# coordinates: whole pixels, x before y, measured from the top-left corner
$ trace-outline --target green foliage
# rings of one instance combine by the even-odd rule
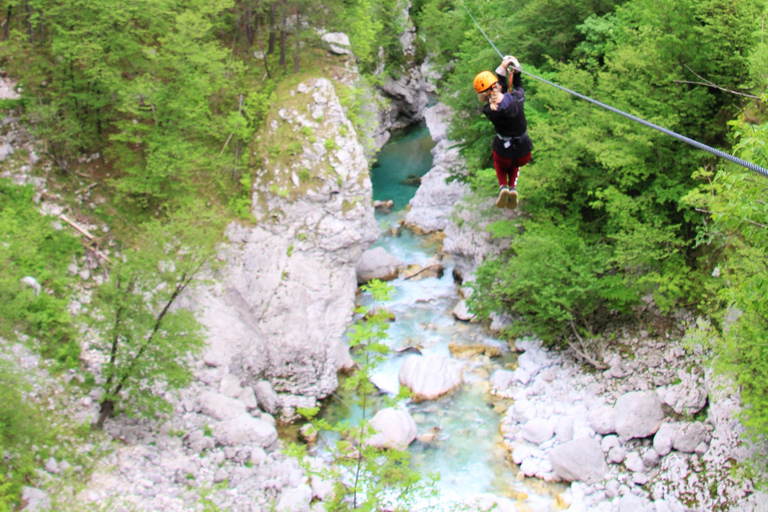
[[[337,431],[340,437],[332,451],[335,457],[335,464],[332,475],[320,474],[305,460],[306,446],[291,445],[287,450],[289,454],[300,459],[307,472],[335,482],[333,496],[325,501],[326,510],[337,512],[352,510],[374,511],[383,509],[401,511],[412,510],[414,505],[424,499],[435,496],[434,477],[424,483],[419,474],[410,466],[410,452],[390,449],[379,449],[368,446],[366,442],[374,433],[368,419],[372,398],[377,391],[370,378],[376,366],[385,360],[390,348],[384,343],[388,335],[389,314],[386,310],[376,307],[376,303],[388,300],[393,292],[392,286],[374,279],[360,289],[372,295],[374,302],[369,308],[359,307],[354,311],[364,318],[351,327],[349,334],[349,344],[356,356],[359,369],[344,381],[343,388],[354,391],[357,403],[362,413],[362,419],[356,426],[344,422],[334,425],[323,419],[313,419],[312,424],[319,431]],[[301,411],[306,418],[315,418],[318,409]]]
[[[200,350],[204,344],[201,328],[190,311],[174,307],[181,294],[194,283],[204,265],[213,263],[211,258],[223,227],[220,221],[201,208],[193,208],[165,221],[152,221],[143,226],[136,245],[126,249],[111,269],[109,278],[98,290],[94,297],[96,327],[101,334],[99,347],[108,362],[102,368],[102,376],[105,380],[99,425],[122,403],[126,411],[151,414],[168,406],[160,396],[163,387],[178,388],[188,383],[191,377],[186,355]]]
[[[3,305],[0,315],[0,336],[13,337],[15,331],[20,331],[40,340],[42,354],[70,367],[76,366],[79,362],[79,345],[75,337],[76,332],[67,307],[71,295],[72,279],[65,271],[72,258],[82,255],[82,248],[79,240],[64,230],[56,231],[51,218],[40,214],[32,200],[35,192],[31,186],[17,186],[5,179],[0,179],[0,283],[0,301]],[[40,294],[36,294],[34,289],[20,282],[27,276],[34,278],[41,286]]]
[[[768,240],[768,207],[765,200],[768,189],[768,180],[749,171],[730,165],[720,170],[714,178],[711,172],[702,171],[699,175],[707,181],[699,190],[689,195],[686,200],[711,212],[711,219],[700,239],[701,244],[713,246],[721,255],[718,261],[719,278],[710,280],[709,288],[714,295],[714,318],[719,321],[720,329],[714,333],[718,342],[715,346],[720,369],[730,374],[738,385],[745,408],[740,419],[757,439],[768,433],[768,341]],[[738,156],[765,167],[768,163],[768,121],[756,126],[740,119],[733,123],[733,132],[738,142],[736,148]]]
[[[573,227],[535,224],[529,231],[514,239],[512,246],[515,256],[512,261],[503,256],[488,262],[479,268],[476,280],[471,285],[474,291],[469,300],[470,307],[485,316],[494,311],[511,309],[523,315],[521,320],[514,323],[510,335],[522,335],[534,330],[545,342],[552,343],[565,338],[577,329],[592,333],[605,324],[612,310],[625,312],[638,300],[637,293],[626,285],[625,278],[611,269],[612,251],[610,246],[597,240],[584,240]]]
[[[13,369],[6,363],[0,363],[0,435],[0,446],[5,454],[0,460],[0,512],[12,512],[19,503],[21,488],[28,484],[28,479],[34,477],[35,453],[29,446],[44,442],[45,438],[42,419],[39,412],[32,407],[22,395],[24,388],[22,381]]]

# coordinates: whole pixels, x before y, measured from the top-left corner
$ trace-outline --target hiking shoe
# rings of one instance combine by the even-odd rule
[[[515,187],[508,190],[508,197],[506,205],[506,208],[512,210],[516,209],[518,205],[518,194]]]
[[[496,206],[499,208],[503,208],[507,207],[509,195],[509,189],[505,186],[501,186],[499,192],[496,202]]]

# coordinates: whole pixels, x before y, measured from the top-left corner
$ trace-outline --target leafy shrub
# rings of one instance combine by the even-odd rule
[[[522,319],[513,325],[509,334],[518,336],[533,331],[549,344],[562,340],[576,328],[592,332],[606,321],[610,310],[625,311],[638,300],[637,293],[627,287],[623,276],[611,267],[612,247],[598,241],[589,242],[580,237],[578,231],[569,226],[539,225],[516,238],[511,245],[514,255],[506,255],[487,261],[478,269],[476,279],[471,285],[476,292],[469,299],[470,308],[486,317],[491,312],[510,311],[522,315]]]

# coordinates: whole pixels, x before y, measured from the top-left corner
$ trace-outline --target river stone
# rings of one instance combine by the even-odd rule
[[[457,368],[446,359],[436,354],[426,356],[410,355],[403,363],[399,372],[399,382],[410,389],[413,394],[413,399],[417,401],[426,400],[433,400],[448,393],[460,385],[462,381],[461,375]]]
[[[614,446],[616,447],[611,448],[608,454],[608,459],[611,463],[620,464],[626,459],[626,451],[622,448],[618,446]]]
[[[49,496],[43,491],[33,487],[22,487],[21,500],[27,505],[22,509],[26,512],[41,512],[50,510],[52,505]]]
[[[218,420],[228,420],[240,416],[246,412],[246,408],[244,404],[238,400],[231,398],[219,393],[209,391],[202,393],[198,398],[198,402],[202,413],[212,417]]]
[[[373,418],[370,423],[377,433],[370,437],[366,442],[367,445],[380,449],[387,448],[403,451],[407,449],[408,445],[416,438],[417,432],[417,427],[413,418],[407,410],[400,408],[386,408],[378,412]]]
[[[253,389],[258,403],[265,412],[273,415],[277,413],[279,409],[279,398],[268,381],[261,380],[253,386]]]
[[[356,267],[357,279],[358,284],[363,284],[373,279],[378,279],[384,281],[388,281],[396,278],[400,270],[404,268],[403,262],[390,254],[382,247],[377,247],[364,251]]]
[[[657,466],[659,462],[660,457],[656,450],[651,448],[646,452],[642,455],[643,464],[648,468],[652,468]]]
[[[328,44],[330,52],[337,55],[352,55],[350,40],[347,34],[339,32],[330,32],[332,33],[327,33],[322,36],[322,41]]]
[[[475,315],[469,312],[466,301],[467,300],[461,299],[452,310],[452,314],[458,319],[462,321],[469,321],[473,319]]]
[[[567,481],[582,481],[588,484],[597,483],[603,479],[607,468],[603,452],[598,442],[593,438],[580,438],[556,447],[549,453],[548,458],[556,475],[560,478]]]
[[[603,437],[601,441],[601,447],[604,452],[609,452],[612,448],[620,446],[620,442],[617,435],[608,435]]]
[[[589,423],[596,433],[603,435],[612,434],[616,432],[616,428],[614,418],[614,411],[612,407],[607,406],[603,406],[589,412]]]
[[[631,493],[627,493],[619,499],[618,504],[618,512],[644,512],[646,509],[647,500],[640,497]]]
[[[267,422],[252,417],[247,414],[244,414],[235,418],[223,421],[215,426],[215,433],[214,437],[218,445],[231,446],[245,444],[252,446],[256,445],[265,448],[271,447],[277,440],[277,432],[274,426]]]
[[[670,423],[664,423],[659,429],[654,436],[653,441],[653,449],[661,456],[665,456],[671,452],[673,444],[673,438],[676,433],[676,429],[674,425]]]
[[[628,440],[634,438],[644,438],[654,434],[660,427],[664,418],[664,414],[661,405],[661,401],[655,392],[629,392],[618,398],[614,407],[614,416],[616,431],[622,440]]]
[[[554,430],[552,422],[541,418],[534,418],[526,423],[522,428],[522,435],[524,439],[536,445],[539,445],[551,439],[554,434]]]
[[[642,472],[646,469],[643,461],[639,453],[634,451],[627,454],[624,462],[626,467],[629,471],[636,472]]]
[[[681,423],[674,425],[675,431],[672,440],[672,448],[681,452],[688,453],[694,453],[699,444],[708,442],[710,437],[707,428],[703,423],[697,422],[693,423]]]

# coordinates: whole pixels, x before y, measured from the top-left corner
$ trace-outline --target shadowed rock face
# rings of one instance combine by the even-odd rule
[[[208,329],[210,348],[204,359],[207,365],[226,366],[250,385],[266,379],[278,394],[281,407],[310,406],[337,387],[337,370],[349,365],[349,354],[341,338],[351,318],[357,286],[355,267],[363,252],[377,239],[378,231],[373,215],[372,192],[367,163],[353,127],[344,114],[331,81],[319,79],[298,87],[298,93],[308,112],[280,110],[280,121],[295,131],[309,125],[324,137],[335,140],[335,149],[327,149],[321,144],[306,144],[303,155],[296,158],[297,169],[281,170],[296,175],[301,168],[309,168],[311,174],[319,176],[323,182],[305,193],[289,194],[285,197],[269,191],[270,182],[254,185],[253,212],[258,221],[256,226],[230,225],[227,232],[229,243],[219,256],[227,262],[216,278],[218,283],[195,298],[201,320]]]

